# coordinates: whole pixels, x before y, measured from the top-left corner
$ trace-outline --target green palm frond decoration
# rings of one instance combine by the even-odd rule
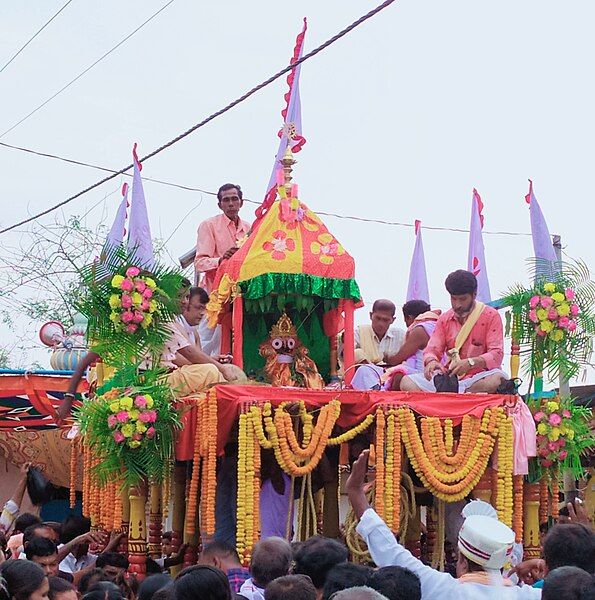
[[[155,284],[150,297],[140,299],[151,305],[150,318],[138,323],[134,322],[127,330],[126,323],[114,320],[114,315],[125,310],[124,304],[117,304],[116,296],[123,301],[123,294],[141,296],[135,289],[128,294],[114,284],[114,277],[125,278],[128,269],[136,267],[134,255],[126,252],[122,247],[104,249],[100,261],[87,266],[81,270],[81,279],[83,294],[76,307],[88,320],[87,336],[94,351],[98,353],[106,364],[116,366],[132,362],[136,363],[144,356],[158,357],[166,340],[171,334],[167,326],[179,312],[179,294],[184,277],[179,270],[156,265],[150,272],[140,268],[135,281],[148,281]],[[144,312],[136,303],[130,310]],[[150,313],[148,307],[144,313]]]
[[[593,348],[593,337],[595,333],[595,282],[591,281],[588,267],[581,261],[556,263],[556,270],[546,271],[540,261],[534,259],[531,263],[531,270],[535,283],[530,289],[516,284],[502,300],[503,304],[510,306],[512,313],[511,333],[521,346],[521,356],[525,356],[524,371],[535,378],[544,373],[552,381],[560,377],[568,380],[578,375],[583,367],[589,366]]]

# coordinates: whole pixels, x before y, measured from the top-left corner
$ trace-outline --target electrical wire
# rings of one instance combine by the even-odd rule
[[[232,109],[298,66],[316,55],[366,21],[396,1],[394,0],[385,0],[385,1],[358,19],[313,50],[271,76],[222,108],[140,159],[143,162],[155,156],[188,136],[205,125]],[[0,235],[44,216],[82,196],[92,190],[133,168],[133,163],[115,172],[62,201],[53,206],[30,217],[0,230]]]
[[[116,174],[119,173],[112,169],[86,162],[59,156],[54,154],[42,152],[10,144],[4,142],[0,142],[0,146],[6,148],[15,150],[76,165]],[[410,223],[390,221],[318,211],[313,211],[319,215],[332,217],[342,219],[393,226],[412,228],[414,225]],[[216,192],[181,184],[143,176],[143,180],[187,191],[216,196]],[[468,233],[469,229],[423,225],[424,229],[428,230],[447,231],[463,233]],[[490,235],[525,236],[530,237],[531,233],[504,231],[494,231],[484,230],[483,233]],[[244,199],[245,202],[257,205],[261,202],[248,199]],[[133,176],[128,173],[120,173],[128,178]]]
[[[2,73],[21,53],[61,12],[73,1],[69,0],[37,31],[4,65],[0,69],[0,73]]]
[[[133,36],[176,0],[170,0],[134,30],[84,70],[68,83],[59,90],[14,124],[0,135],[0,139],[11,132],[67,89],[108,56]]]
[[[3,147],[31,154],[41,157],[47,158],[75,165],[94,169],[105,172],[118,174],[118,172],[109,168],[85,162],[35,150],[6,143],[0,141],[0,146]],[[143,180],[188,191],[197,192],[206,194],[216,196],[216,192],[206,190],[198,188],[170,182],[158,179],[143,176]],[[129,173],[120,173],[125,176],[131,178],[134,176]]]

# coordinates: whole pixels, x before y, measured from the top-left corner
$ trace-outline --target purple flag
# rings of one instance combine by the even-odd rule
[[[536,277],[548,277],[556,270],[555,263],[557,262],[557,258],[549,231],[544,217],[539,204],[534,194],[532,181],[529,179],[529,192],[525,197],[526,202],[530,205],[530,213],[531,231],[535,258],[539,260],[536,265]],[[549,261],[549,267],[547,262],[543,261]]]
[[[415,231],[416,239],[410,269],[409,279],[406,300],[420,299],[430,304],[424,253],[421,232],[421,221],[415,220]]]
[[[293,153],[299,152],[306,141],[302,134],[301,105],[299,82],[301,64],[289,72],[287,79],[289,89],[285,96],[286,105],[282,112],[284,124],[279,132],[280,142],[267,188],[264,202],[256,211],[257,218],[261,217],[275,200],[277,185],[277,171],[282,167],[280,162],[289,144]],[[305,17],[302,31],[297,36],[294,51],[290,64],[294,63],[302,57],[304,40],[307,27],[307,21]]]
[[[482,233],[484,218],[482,212],[484,205],[476,189],[473,189],[468,258],[468,265],[467,270],[471,272],[476,276],[478,284],[477,299],[482,302],[486,303],[491,301],[491,297],[487,271]]]
[[[125,226],[127,215],[127,210],[129,206],[128,201],[129,186],[125,182],[122,187],[122,199],[113,224],[108,234],[104,247],[105,250],[122,245],[126,230]]]
[[[142,181],[140,173],[142,166],[138,159],[136,151],[137,145],[135,142],[133,149],[134,169],[132,192],[132,204],[130,212],[128,243],[128,251],[135,256],[137,262],[137,266],[141,266],[149,270],[153,269],[155,262],[150,228],[145,198]]]

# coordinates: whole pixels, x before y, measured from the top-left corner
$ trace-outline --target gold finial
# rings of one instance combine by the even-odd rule
[[[291,139],[288,139],[288,143],[285,152],[281,161],[283,166],[284,180],[284,186],[286,190],[288,196],[290,196],[291,189],[292,173],[292,169],[293,165],[297,162],[294,158],[291,149]]]
[[[297,334],[295,327],[292,322],[289,316],[285,313],[283,313],[276,324],[271,328],[270,335],[272,337],[283,337],[296,336]]]

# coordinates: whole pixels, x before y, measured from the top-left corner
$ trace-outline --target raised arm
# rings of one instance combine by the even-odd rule
[[[89,366],[98,361],[100,357],[96,352],[89,351],[78,365],[70,379],[69,386],[57,411],[58,417],[58,424],[60,424],[70,415],[75,396],[76,391],[80,382]]]
[[[455,578],[446,573],[441,573],[425,565],[397,542],[396,538],[387,526],[371,507],[366,498],[364,487],[369,451],[365,449],[353,465],[351,474],[346,483],[346,489],[349,500],[356,516],[360,521],[356,529],[361,536],[365,539],[372,558],[378,567],[390,566],[394,565],[409,569],[419,577],[422,588],[422,597],[433,598],[448,596],[448,592],[453,591],[458,584]]]
[[[21,476],[13,493],[11,498],[5,504],[0,515],[0,532],[7,532],[11,526],[19,512],[25,490],[26,489],[27,475],[30,465],[30,463],[25,463],[20,468]]]

